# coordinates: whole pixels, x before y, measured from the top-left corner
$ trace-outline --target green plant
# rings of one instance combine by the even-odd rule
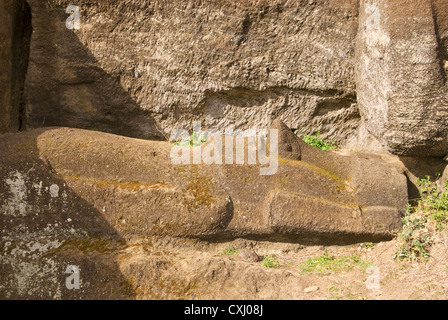
[[[227,248],[220,252],[220,253],[218,254],[227,256],[232,255],[238,255],[240,252],[240,250],[236,249],[233,247],[231,248]]]
[[[362,244],[362,248],[363,247],[368,250],[369,249],[373,249],[374,245],[373,242],[370,242]]]
[[[193,132],[192,136],[173,143],[174,145],[184,147],[192,146],[195,147],[200,146],[204,143],[208,141],[209,140],[205,137],[199,132]]]
[[[262,266],[268,268],[278,268],[280,265],[280,263],[277,257],[276,257],[271,254],[269,254],[264,257],[262,262]]]
[[[395,259],[415,261],[426,261],[430,256],[431,238],[431,234],[428,229],[431,224],[435,226],[435,231],[439,232],[446,229],[446,225],[448,221],[448,183],[445,183],[444,191],[439,191],[436,183],[432,182],[430,176],[419,179],[418,183],[422,196],[417,201],[415,208],[408,204],[405,216],[402,218],[403,228],[398,236],[401,242],[395,255]]]
[[[335,143],[329,141],[325,141],[320,135],[320,131],[318,131],[316,135],[310,135],[304,134],[304,138],[303,139],[306,143],[319,149],[327,152],[330,150],[339,148],[334,144]]]
[[[436,184],[430,181],[430,177],[428,175],[425,179],[420,179],[418,183],[420,187],[422,194],[422,198],[419,203],[419,207],[425,214],[429,215],[430,219],[436,223],[438,231],[439,230],[445,229],[445,225],[448,219],[448,183],[445,183],[445,191],[439,192]]]
[[[329,255],[327,250],[323,255],[317,258],[312,258],[303,263],[298,266],[301,274],[313,273],[317,273],[322,276],[327,275],[332,273],[336,273],[344,271],[350,271],[355,267],[366,268],[371,264],[362,260],[359,254],[354,254],[351,256],[344,256],[336,257]]]
[[[426,225],[427,221],[426,215],[421,215],[415,214],[415,209],[411,206],[409,204],[405,215],[402,219],[403,228],[398,237],[402,242],[395,254],[394,259],[414,261],[419,261],[426,260],[429,256],[430,238],[423,230]]]

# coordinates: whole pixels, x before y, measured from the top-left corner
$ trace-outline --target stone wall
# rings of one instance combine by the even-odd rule
[[[6,0],[0,2],[0,19],[1,23],[0,34],[0,134],[21,129],[24,113],[23,89],[29,54],[29,42],[31,34],[31,17],[29,7],[25,0]]]
[[[357,94],[360,111],[368,131],[376,137],[387,150],[395,154],[413,156],[444,156],[448,151],[448,96],[447,92],[448,22],[447,18],[448,2],[440,0],[436,1],[425,0],[397,1],[377,0],[379,1],[361,1],[359,30],[357,39]],[[368,8],[376,7],[378,11],[376,15]]]
[[[448,152],[447,98],[448,38],[448,0],[392,1],[388,0],[288,1],[283,0],[265,1],[147,1],[80,0],[75,3],[80,10],[80,28],[68,29],[65,23],[72,13],[66,11],[71,2],[64,0],[28,0],[31,9],[33,30],[26,84],[22,86],[28,55],[27,40],[31,30],[26,1],[1,1],[1,12],[5,26],[2,30],[2,75],[1,132],[48,126],[66,126],[97,130],[145,139],[166,139],[174,128],[192,129],[192,121],[201,121],[203,126],[220,129],[244,129],[266,127],[278,116],[298,134],[320,132],[343,146],[371,150],[385,149],[396,154],[410,156],[442,156]]]
[[[344,141],[355,133],[361,119],[356,104],[354,73],[354,43],[358,24],[357,1],[161,1],[77,1],[80,11],[80,29],[67,30],[65,22],[69,15],[64,12],[71,1],[49,1],[29,0],[33,14],[34,28],[29,71],[26,87],[29,125],[33,127],[59,125],[93,129],[144,138],[166,137],[173,128],[191,129],[192,120],[200,120],[204,126],[221,129],[238,128],[242,129],[267,127],[276,117],[281,117],[288,126],[299,132],[313,133],[318,130],[337,141]]]

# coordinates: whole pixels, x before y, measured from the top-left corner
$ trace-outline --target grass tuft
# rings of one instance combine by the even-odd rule
[[[264,267],[272,269],[275,269],[280,267],[280,262],[278,258],[271,254],[268,254],[263,258],[262,265]]]
[[[318,131],[316,135],[309,135],[305,134],[303,139],[306,143],[319,149],[327,152],[334,149],[338,149],[338,148],[334,143],[329,141],[325,141],[320,135],[320,131]]]
[[[298,266],[299,270],[299,273],[303,274],[316,273],[321,276],[329,275],[330,274],[349,271],[356,267],[362,268],[366,268],[371,264],[362,260],[359,254],[354,254],[351,256],[344,256],[336,257],[332,256],[326,251],[323,255],[317,258],[312,258],[303,263]]]
[[[234,255],[238,255],[240,252],[240,250],[236,249],[233,247],[231,248],[227,248],[223,250],[218,254],[226,256]]]
[[[445,184],[445,191],[439,192],[436,184],[430,180],[429,176],[418,181],[422,197],[419,199],[416,207],[408,206],[405,216],[402,218],[403,228],[398,237],[399,245],[394,257],[396,260],[421,261],[426,261],[430,256],[430,249],[432,245],[431,234],[446,230],[446,224],[448,220],[448,183]],[[435,232],[431,232],[432,228]]]

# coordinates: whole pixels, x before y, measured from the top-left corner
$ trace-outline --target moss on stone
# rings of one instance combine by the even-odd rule
[[[184,202],[189,208],[193,208],[195,209],[202,206],[207,206],[211,204],[214,200],[212,195],[213,191],[213,184],[211,178],[198,175],[192,177],[191,182],[186,186],[185,191],[191,194],[195,198],[192,200],[185,200]]]

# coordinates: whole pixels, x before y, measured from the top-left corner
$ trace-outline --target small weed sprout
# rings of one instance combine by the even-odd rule
[[[233,247],[231,248],[227,248],[223,250],[218,254],[226,256],[234,255],[238,255],[240,252],[240,250],[236,249]]]
[[[280,263],[278,259],[278,258],[271,254],[268,254],[263,258],[262,265],[264,267],[273,269],[278,268],[280,267]]]
[[[421,191],[423,195],[421,200],[419,204],[420,210],[427,214],[432,221],[435,222],[439,231],[445,230],[445,225],[447,221],[448,217],[448,183],[445,183],[445,191],[439,193],[436,184],[431,182],[429,175],[424,179],[420,179],[419,184]]]
[[[355,267],[359,267],[365,269],[371,264],[362,260],[359,254],[354,254],[351,256],[344,256],[336,257],[332,256],[326,251],[321,257],[308,259],[307,261],[299,265],[299,273],[303,274],[316,273],[321,276],[324,276],[335,273],[352,270]]]
[[[318,131],[316,135],[309,135],[305,134],[303,139],[306,143],[319,149],[327,152],[334,149],[338,149],[338,148],[333,142],[325,141],[320,135],[320,131]]]
[[[429,236],[422,232],[427,222],[427,218],[423,215],[419,216],[415,213],[414,209],[409,204],[405,215],[402,219],[403,228],[401,232],[398,236],[401,241],[403,242],[395,254],[394,258],[402,260],[417,261],[426,260],[429,256],[429,249],[430,245]]]
[[[179,141],[173,143],[173,145],[183,147],[187,147],[191,146],[195,147],[200,146],[206,142],[208,141],[208,139],[198,132],[193,132],[192,136]]]

